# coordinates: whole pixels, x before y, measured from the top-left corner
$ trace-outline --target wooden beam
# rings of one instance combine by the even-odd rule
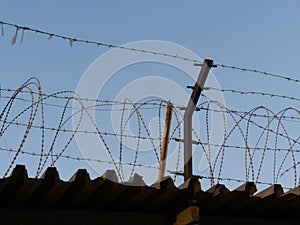
[[[191,206],[185,209],[185,210],[181,212],[177,215],[177,219],[174,225],[187,225],[200,222],[199,221],[199,207],[195,206]]]
[[[168,146],[170,135],[170,130],[172,118],[173,105],[169,99],[167,106],[166,117],[165,119],[164,134],[161,152],[160,161],[160,167],[158,177],[159,181],[160,180],[165,176],[166,162],[166,160],[168,152]]]

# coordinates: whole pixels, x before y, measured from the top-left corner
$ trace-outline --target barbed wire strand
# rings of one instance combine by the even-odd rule
[[[191,62],[195,64],[202,65],[203,62],[198,60],[178,55],[179,54],[172,54],[168,53],[136,48],[113,44],[102,42],[93,41],[81,39],[63,35],[53,33],[32,28],[27,26],[23,26],[16,24],[3,21],[0,21],[2,33],[2,36],[4,36],[4,25],[7,26],[12,27],[16,29],[15,34],[10,44],[15,44],[19,30],[22,30],[21,44],[24,37],[24,32],[27,31],[48,36],[48,41],[54,37],[64,40],[68,41],[71,47],[75,42],[80,43],[109,48],[118,48],[124,50],[146,54],[151,54],[151,55],[167,57],[186,61]],[[255,69],[244,68],[237,66],[228,65],[217,63],[214,65],[222,68],[236,70],[244,72],[249,72],[258,74],[270,77],[283,79],[287,81],[296,83],[300,83],[300,80],[291,77]]]

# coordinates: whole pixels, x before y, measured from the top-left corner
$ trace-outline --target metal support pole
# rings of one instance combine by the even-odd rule
[[[184,118],[184,179],[185,181],[191,178],[192,178],[193,173],[192,160],[192,120],[193,112],[194,112],[201,93],[204,87],[204,85],[210,70],[213,65],[213,60],[207,59],[205,59],[198,77],[197,81],[193,87],[193,91],[185,111]]]
[[[167,106],[166,117],[165,119],[164,134],[162,146],[160,160],[160,166],[158,178],[160,181],[165,175],[166,161],[168,150],[168,146],[170,135],[170,130],[172,118],[173,105],[169,99]]]

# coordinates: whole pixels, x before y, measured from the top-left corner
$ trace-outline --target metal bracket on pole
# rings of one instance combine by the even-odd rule
[[[201,93],[204,88],[204,85],[210,70],[212,67],[216,67],[213,64],[213,60],[207,59],[205,59],[200,72],[196,83],[194,87],[193,86],[193,91],[185,111],[184,118],[184,179],[185,181],[191,178],[192,178],[193,173],[192,160],[192,120],[193,112],[194,112]]]

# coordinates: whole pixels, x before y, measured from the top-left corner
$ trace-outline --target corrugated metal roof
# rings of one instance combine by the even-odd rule
[[[0,208],[19,209],[60,209],[83,210],[109,210],[165,213],[172,216],[190,204],[198,205],[200,209],[200,215],[207,216],[211,215],[216,216],[270,218],[293,219],[300,220],[298,213],[300,206],[300,186],[294,189],[285,193],[280,185],[273,185],[259,193],[255,194],[257,189],[254,183],[249,182],[231,191],[221,184],[217,184],[206,191],[202,190],[198,179],[191,179],[177,188],[171,178],[167,178],[159,183],[147,187],[139,175],[134,175],[131,180],[123,184],[112,181],[117,178],[114,171],[107,171],[102,176],[92,180],[86,170],[80,169],[73,175],[69,181],[62,181],[56,168],[48,168],[41,178],[29,178],[25,166],[17,165],[13,171],[10,177],[0,179]],[[142,185],[140,186],[127,185],[132,183]]]

